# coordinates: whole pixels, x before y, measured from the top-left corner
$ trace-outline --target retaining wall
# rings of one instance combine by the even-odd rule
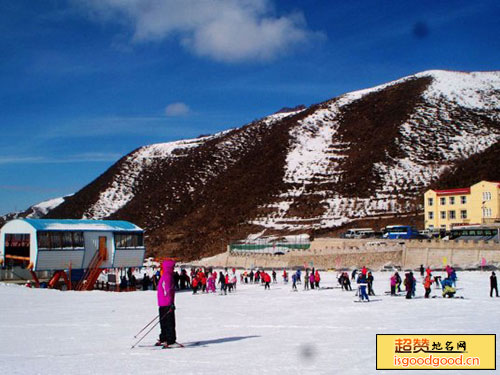
[[[480,267],[483,257],[486,261],[486,265],[500,266],[500,244],[496,242],[483,242],[424,240],[353,240],[333,238],[321,238],[313,241],[309,250],[297,250],[281,255],[247,253],[243,252],[227,252],[208,259],[204,259],[194,264],[202,266],[231,267],[248,269],[253,268],[276,268],[313,267],[322,269],[358,268],[365,266],[376,269],[389,265],[398,266],[404,268],[417,268],[421,264],[435,268],[443,267],[448,264],[458,267]]]
[[[413,240],[406,243],[403,255],[403,266],[407,268],[412,268],[419,267],[421,263],[435,268],[444,266],[448,264],[459,267],[476,267],[480,266],[483,258],[485,259],[487,265],[496,265],[500,264],[500,244],[492,241],[487,242],[483,241],[441,241],[437,240],[423,241],[415,241]]]

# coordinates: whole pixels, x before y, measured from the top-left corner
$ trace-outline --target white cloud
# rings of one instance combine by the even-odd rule
[[[133,27],[132,41],[136,43],[151,41],[160,41],[175,36],[186,49],[197,55],[224,62],[262,61],[271,60],[306,42],[319,35],[307,29],[303,15],[298,13],[279,16],[274,13],[271,0],[73,0],[86,9],[93,19],[124,23]]]
[[[178,102],[174,103],[168,104],[165,110],[166,115],[169,116],[182,116],[186,115],[190,112],[190,108],[185,104],[181,102]]]

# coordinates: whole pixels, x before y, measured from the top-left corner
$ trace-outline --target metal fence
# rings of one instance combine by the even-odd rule
[[[250,242],[242,242],[242,241],[231,243],[229,246],[229,250],[232,252],[244,252],[267,253],[287,252],[297,250],[306,250],[310,248],[311,244],[309,240],[287,241],[275,240],[277,241],[270,241],[267,239],[260,239]]]

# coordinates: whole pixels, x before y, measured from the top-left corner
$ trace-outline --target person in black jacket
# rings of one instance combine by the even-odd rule
[[[402,280],[398,272],[395,272],[396,282],[396,293],[401,293],[401,288]]]
[[[143,278],[142,282],[142,286],[143,290],[149,290],[149,287],[151,283],[151,281],[149,277],[145,272]]]
[[[219,274],[219,278],[218,282],[220,285],[220,294],[223,295],[221,294],[227,295],[227,288],[225,280],[225,277],[221,270],[221,272]]]
[[[493,297],[493,291],[494,289],[496,293],[496,297],[499,297],[498,291],[497,280],[495,273],[493,271],[490,277],[490,297]]]
[[[366,280],[368,285],[368,295],[375,296],[375,294],[373,288],[373,284],[374,278],[371,272],[368,272]]]
[[[413,282],[413,277],[412,272],[410,272],[405,274],[405,278],[404,283],[406,291],[406,299],[410,299],[412,298]]]

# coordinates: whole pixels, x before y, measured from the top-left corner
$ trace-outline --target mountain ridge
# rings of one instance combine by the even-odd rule
[[[126,155],[95,180],[48,213],[46,217],[129,219],[147,230],[147,246],[152,254],[173,255],[189,260],[223,251],[226,242],[265,230],[286,233],[306,232],[317,233],[332,230],[357,220],[384,215],[414,215],[421,210],[421,193],[428,187],[439,183],[441,176],[457,176],[463,168],[470,168],[466,161],[476,155],[477,159],[499,161],[498,144],[500,137],[500,72],[466,72],[434,71],[423,72],[368,89],[347,93],[307,108],[296,107],[294,112],[277,113],[243,126],[200,138],[143,146]]]

